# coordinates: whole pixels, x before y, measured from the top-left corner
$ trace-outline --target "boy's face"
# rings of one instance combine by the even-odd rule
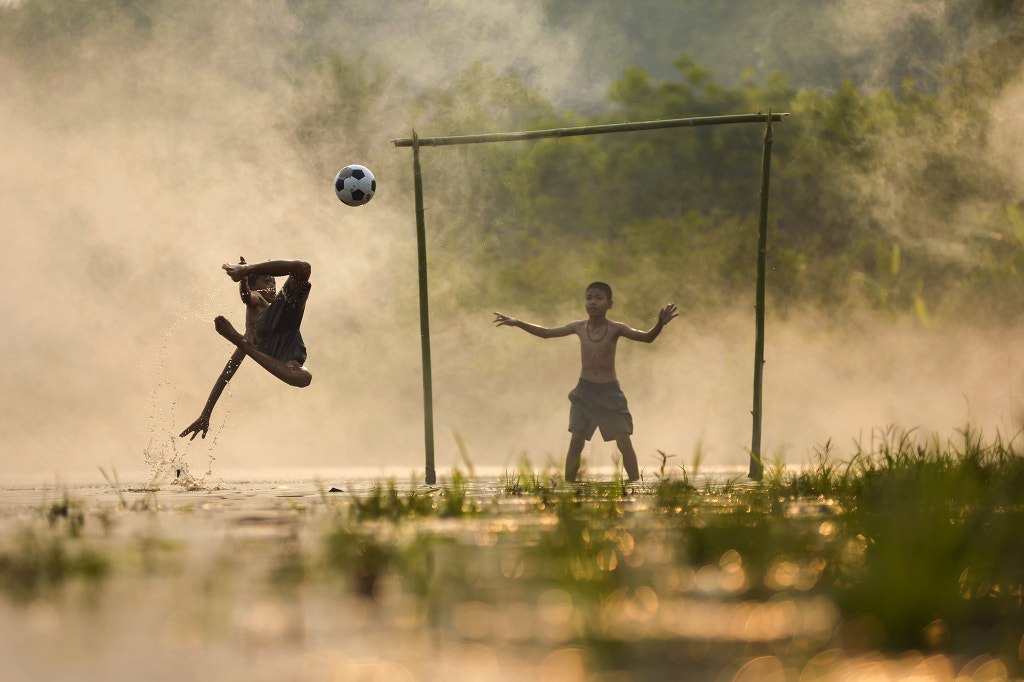
[[[252,290],[257,292],[268,302],[272,302],[276,294],[276,282],[274,277],[269,275],[258,275],[250,278],[249,286]]]
[[[585,307],[587,312],[590,317],[603,317],[612,306],[613,302],[604,291],[594,288],[586,290],[585,297]]]

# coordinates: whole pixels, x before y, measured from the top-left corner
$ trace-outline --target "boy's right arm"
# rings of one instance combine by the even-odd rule
[[[225,387],[239,367],[246,354],[242,349],[236,349],[218,378],[208,398],[201,415],[178,436],[184,437],[191,433],[191,441],[199,434],[205,439],[209,426],[209,422],[214,408]]]
[[[503,314],[499,312],[494,312],[495,318],[493,321],[497,326],[510,326],[517,327],[533,335],[543,338],[553,338],[567,336],[573,334],[575,330],[572,323],[558,327],[548,328],[522,321]]]
[[[311,273],[311,267],[308,262],[299,260],[278,260],[252,264],[246,264],[242,258],[239,264],[223,264],[222,267],[233,281],[238,281],[245,277],[256,275],[269,275],[275,277],[287,276],[296,280],[296,284],[301,284],[309,280]]]

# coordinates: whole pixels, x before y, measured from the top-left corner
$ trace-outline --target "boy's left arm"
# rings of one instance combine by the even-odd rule
[[[647,343],[653,342],[660,334],[663,328],[673,319],[678,316],[678,307],[673,303],[666,304],[659,312],[658,318],[655,324],[650,330],[642,331],[627,327],[622,331],[621,335],[631,340],[639,341]]]
[[[178,436],[183,437],[191,434],[190,440],[194,440],[197,435],[201,435],[204,440],[207,433],[212,412],[224,389],[235,373],[246,356],[245,351],[241,349],[236,349],[218,378],[199,417]]]

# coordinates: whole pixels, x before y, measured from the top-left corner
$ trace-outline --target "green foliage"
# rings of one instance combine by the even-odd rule
[[[367,63],[365,56],[348,57],[335,51],[326,55],[316,64],[312,74],[306,74],[296,85],[298,95],[290,115],[289,125],[299,153],[306,159],[311,171],[321,175],[330,175],[337,171],[337,159],[352,155],[356,158],[365,158],[369,148],[377,134],[377,124],[387,105],[385,101],[388,94],[388,80],[380,67]],[[343,137],[338,134],[339,129],[347,132]]]
[[[322,497],[327,514],[279,501],[283,533],[261,542],[233,542],[207,578],[206,604],[232,592],[230,577],[245,567],[245,599],[259,586],[248,579],[260,574],[277,599],[336,600],[340,610],[356,595],[382,613],[401,615],[399,628],[424,626],[439,635],[498,646],[509,638],[529,646],[568,642],[601,651],[607,666],[626,665],[641,653],[652,668],[678,671],[680,649],[693,643],[716,649],[716,661],[734,661],[762,648],[798,671],[825,650],[861,654],[866,648],[893,658],[909,651],[943,654],[952,660],[986,654],[1005,660],[1011,677],[1019,675],[1024,557],[1018,537],[1024,517],[1024,460],[1015,440],[989,439],[969,426],[945,440],[895,428],[879,429],[846,461],[838,461],[827,442],[809,466],[792,471],[775,462],[762,483],[706,478],[700,487],[693,485],[702,461],[699,447],[687,469],[666,453],[652,480],[636,483],[585,476],[577,485],[564,485],[552,471],[534,471],[526,457],[505,486],[454,471],[437,486],[383,482],[348,497]],[[135,566],[147,594],[162,575],[145,564],[160,561],[152,536],[126,538],[128,552],[86,532],[95,511],[66,495],[59,503],[37,507],[35,519],[0,547],[0,590],[19,605],[42,599],[58,604],[67,585],[85,585],[89,596],[116,569],[126,581]],[[118,515],[178,513],[120,504]],[[140,540],[150,546],[140,555],[132,546]]]
[[[355,589],[370,595],[382,575],[400,580],[434,612],[453,608],[451,603],[502,603],[556,593],[580,615],[576,636],[585,642],[615,639],[608,620],[624,595],[647,591],[664,605],[681,598],[693,608],[703,600],[724,604],[774,603],[818,599],[838,610],[829,630],[839,646],[876,648],[884,651],[935,650],[971,655],[1015,652],[1020,639],[1024,558],[1017,535],[1024,520],[1024,457],[1000,436],[990,441],[967,426],[951,438],[919,440],[911,430],[881,429],[847,461],[837,461],[828,442],[817,452],[815,465],[792,472],[779,465],[759,484],[707,481],[701,491],[692,486],[686,471],[673,471],[667,454],[653,480],[638,487],[584,477],[578,485],[563,486],[520,468],[514,483],[485,502],[457,472],[433,494],[440,500],[453,499],[480,511],[456,525],[420,526],[412,533],[381,532],[382,527],[340,525],[325,538],[328,562],[356,576]],[[442,503],[428,512],[438,518],[454,516]]]
[[[394,480],[390,479],[386,484],[373,487],[370,492],[364,495],[350,495],[351,503],[348,507],[349,516],[356,521],[376,520],[381,519],[398,523],[402,520],[431,514],[437,507],[436,501],[428,494],[420,494],[413,488],[404,493],[399,490]]]
[[[1020,492],[1024,483],[1024,459],[1000,440],[984,444],[981,434],[967,428],[945,445],[935,439],[919,445],[908,432],[884,431],[874,451],[862,452],[856,460],[861,473],[856,480],[856,494],[841,517],[843,535],[851,540],[862,537],[863,553],[839,595],[840,608],[871,613],[884,625],[888,644],[899,647],[923,646],[926,626],[937,619],[949,625],[954,645],[965,650],[979,650],[986,639],[995,638],[1007,645],[1012,635],[1000,625],[1009,615],[1020,611],[1020,594],[1024,581],[1024,556],[1014,530],[1024,521]]]
[[[348,577],[351,587],[356,593],[368,596],[373,596],[377,582],[390,566],[394,557],[394,549],[385,541],[380,541],[371,534],[366,534],[345,526],[339,526],[325,536],[324,541],[326,550],[325,555],[327,565],[330,569]]]
[[[15,59],[32,72],[41,73],[59,66],[84,60],[91,62],[89,46],[97,43],[97,38],[117,42],[124,48],[134,48],[146,42],[151,36],[155,16],[161,4],[159,0],[101,0],[86,2],[62,2],[58,0],[25,0],[12,5],[0,6],[0,53]]]
[[[527,129],[765,110],[786,110],[793,115],[776,125],[770,215],[769,288],[773,310],[809,305],[834,311],[855,303],[929,323],[936,314],[986,314],[984,308],[966,303],[979,291],[1018,281],[1022,249],[1013,223],[1014,191],[989,159],[973,153],[983,132],[973,100],[959,97],[961,108],[948,108],[954,88],[929,95],[905,80],[899,92],[864,93],[849,79],[833,93],[794,89],[778,74],[762,87],[748,79],[733,89],[717,83],[706,68],[685,56],[676,61],[679,78],[658,83],[640,68],[628,69],[609,89],[613,112],[589,118],[571,114],[522,122]],[[443,205],[445,229],[456,236],[437,257],[443,270],[467,258],[477,263],[474,292],[459,299],[467,306],[514,296],[525,308],[549,307],[590,277],[608,279],[636,305],[631,314],[643,316],[670,298],[696,310],[715,308],[750,295],[756,245],[756,225],[762,131],[756,126],[702,128],[538,141],[460,157],[475,177],[465,202]],[[948,217],[963,205],[991,205],[998,211],[975,226],[950,223]],[[1023,310],[1006,297],[995,295],[999,312],[1018,316]],[[961,243],[961,235],[974,229],[999,238]],[[465,132],[494,130],[479,120]]]
[[[28,602],[37,597],[47,595],[74,580],[81,580],[91,587],[98,586],[110,571],[110,563],[107,557],[90,547],[80,545],[55,534],[38,533],[26,528],[18,536],[13,548],[0,552],[0,587],[12,598],[20,602]]]
[[[147,73],[149,50],[190,37],[182,66],[197,68],[196,77],[287,94],[278,122],[313,175],[334,171],[338,157],[362,157],[404,130],[381,130],[382,122],[403,121],[424,136],[535,129],[773,110],[792,114],[775,127],[769,234],[769,312],[808,306],[840,313],[853,304],[923,320],[989,315],[1017,320],[1024,312],[1019,291],[1024,261],[1018,186],[989,152],[998,119],[990,111],[1016,80],[1024,50],[1015,3],[997,0],[949,7],[949,26],[913,26],[918,43],[935,47],[940,29],[966,48],[972,27],[987,30],[993,39],[962,53],[932,49],[911,60],[912,44],[899,47],[880,88],[867,89],[858,63],[844,82],[821,81],[823,72],[836,72],[835,56],[801,54],[821,46],[822,10],[799,0],[776,3],[634,3],[620,32],[634,38],[618,48],[637,57],[608,88],[607,109],[585,115],[560,110],[515,74],[476,63],[448,82],[416,91],[392,76],[372,55],[343,51],[335,46],[347,24],[343,6],[321,0],[290,2],[265,15],[220,1],[188,13],[159,0],[54,3],[49,0],[26,0],[0,8],[0,44],[5,64],[28,73],[88,82],[90,73],[126,59],[139,74]],[[763,129],[746,124],[431,150],[423,166],[434,269],[434,290],[445,304],[476,309],[515,299],[522,309],[546,309],[573,299],[582,281],[610,280],[629,302],[629,317],[648,316],[669,298],[693,310],[718,308],[751,298]],[[666,52],[669,26],[708,48],[698,26],[732,25],[733,40],[772,46],[799,76],[738,68],[721,79],[720,64],[735,65],[735,53],[702,49],[714,62]],[[273,53],[255,55],[223,40],[241,12],[254,31],[273,40]],[[563,0],[545,3],[546,16],[555,26],[568,26],[592,10],[591,4]],[[807,43],[800,47],[776,44],[772,26],[806,23]],[[406,156],[397,154],[381,159],[381,178],[407,175]],[[247,55],[265,60],[249,71],[241,66]],[[391,183],[396,202],[411,187]],[[290,21],[305,27],[299,34],[281,28]]]

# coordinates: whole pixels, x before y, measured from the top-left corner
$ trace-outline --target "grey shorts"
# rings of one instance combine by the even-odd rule
[[[606,441],[614,440],[620,436],[633,434],[633,419],[628,409],[626,397],[621,390],[618,382],[598,383],[580,379],[578,384],[568,395],[571,404],[568,430],[574,434],[580,434],[590,441],[596,429],[600,428],[602,438]]]
[[[261,313],[255,324],[254,345],[260,350],[283,362],[297,360],[303,366],[307,356],[306,347],[299,330],[303,317],[306,303],[311,286],[308,281],[295,292],[291,291],[290,280],[284,285],[268,308]]]

